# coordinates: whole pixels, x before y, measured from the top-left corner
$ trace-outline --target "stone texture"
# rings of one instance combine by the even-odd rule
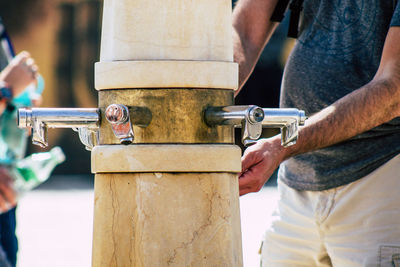
[[[238,67],[237,63],[229,62],[205,61],[115,61],[111,62],[99,62],[95,64],[95,88],[98,90],[104,89],[125,88],[206,88],[234,89],[238,89]]]
[[[237,148],[216,146],[214,151],[212,143],[233,144],[233,126],[209,127],[204,123],[204,109],[209,106],[224,106],[233,104],[233,91],[237,86],[237,66],[233,61],[233,49],[231,33],[231,0],[205,0],[199,1],[177,0],[104,0],[101,53],[96,69],[96,86],[99,90],[99,106],[102,116],[100,128],[100,147],[94,150],[93,167],[95,174],[95,205],[92,267],[215,266],[242,267],[242,258],[239,207],[238,178],[236,172],[240,170],[240,154]],[[108,148],[101,146],[118,143],[104,117],[104,109],[113,103],[151,110],[151,123],[145,128],[134,126],[135,144],[123,147],[118,145]],[[152,153],[146,148],[136,146],[142,144],[152,144]],[[193,144],[185,148],[180,144]]]
[[[102,32],[101,55],[100,61],[143,60],[190,60],[213,61],[233,61],[233,51],[231,27],[231,0],[206,0],[198,1],[176,0],[104,0]]]
[[[154,145],[149,144],[145,145],[131,145],[127,146],[121,145],[107,145],[97,146],[91,151],[92,159],[92,173],[105,173],[116,172],[120,173],[129,172],[230,172],[237,173],[241,171],[241,163],[240,161],[241,151],[239,147],[234,145],[176,145],[172,144]]]
[[[231,267],[242,266],[242,257],[237,175],[226,173],[147,173],[113,174],[95,174],[95,214],[93,256],[93,266],[99,267],[128,266],[142,267],[163,266],[178,266]]]

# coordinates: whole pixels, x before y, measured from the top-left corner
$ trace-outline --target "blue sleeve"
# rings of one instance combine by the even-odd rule
[[[390,26],[400,26],[400,1],[397,0],[396,3],[397,1],[396,7],[395,7],[391,22]]]

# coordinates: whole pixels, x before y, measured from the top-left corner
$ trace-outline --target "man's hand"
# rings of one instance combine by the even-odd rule
[[[239,193],[242,195],[252,192],[256,192],[260,190],[279,165],[285,158],[285,150],[281,145],[280,137],[276,136],[268,139],[261,139],[255,144],[246,149],[242,158],[242,171],[239,177]]]
[[[0,76],[0,80],[6,82],[8,86],[12,89],[14,97],[22,93],[25,88],[32,83],[36,81],[36,77],[38,69],[38,67],[33,60],[28,52],[24,51],[13,58],[13,59],[5,69],[1,71]]]
[[[13,181],[9,173],[8,169],[4,168],[5,167],[0,167],[0,213],[3,213],[9,210],[14,207],[15,207],[16,203],[16,193],[13,188]]]

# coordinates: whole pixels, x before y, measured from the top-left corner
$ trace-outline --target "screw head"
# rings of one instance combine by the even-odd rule
[[[254,106],[249,112],[249,117],[252,123],[258,123],[263,121],[264,117],[264,113],[263,109],[257,106]]]
[[[105,116],[108,122],[112,123],[113,124],[118,124],[126,122],[128,117],[128,112],[125,107],[125,106],[117,104],[112,104],[108,106],[105,112]]]

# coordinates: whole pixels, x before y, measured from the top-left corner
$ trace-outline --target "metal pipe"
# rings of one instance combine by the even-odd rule
[[[32,128],[32,142],[37,145],[44,147],[48,146],[47,139],[47,128],[67,128],[78,129],[81,139],[83,138],[85,141],[84,143],[87,149],[91,149],[92,145],[96,143],[96,140],[85,140],[94,136],[87,131],[93,132],[97,132],[98,130],[100,118],[99,109],[95,108],[34,108],[30,109],[26,108],[22,108],[18,110],[18,126],[21,128]]]
[[[78,128],[80,127],[97,128],[100,119],[99,112],[97,108],[34,108],[30,109],[26,108],[22,108],[18,110],[18,126],[21,128],[34,127],[34,124],[39,123],[39,122],[45,124],[46,127],[51,128]]]
[[[270,127],[272,128],[283,127],[287,125],[292,122],[296,121],[300,127],[301,126],[304,125],[305,121],[307,118],[304,111],[293,108],[285,108],[281,109],[277,108],[263,108],[264,114],[264,118],[262,122],[263,127]]]
[[[240,127],[243,120],[247,119],[251,123],[260,123],[264,118],[263,110],[260,107],[252,105],[254,106],[237,106],[215,107],[209,107],[205,112],[205,120],[207,124],[211,126],[220,125],[232,125]]]
[[[264,115],[264,119],[262,123],[263,128],[281,128],[281,144],[285,147],[293,145],[297,142],[298,136],[298,127],[304,125],[307,118],[304,111],[293,108],[285,108],[281,109],[275,108],[263,108]]]

